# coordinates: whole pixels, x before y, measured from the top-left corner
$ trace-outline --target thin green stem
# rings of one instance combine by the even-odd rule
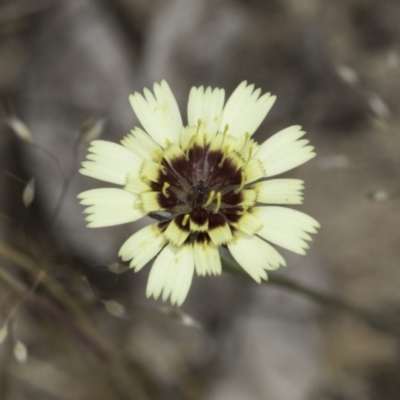
[[[81,142],[81,136],[78,136],[73,145],[72,154],[73,155],[72,160],[71,171],[67,176],[64,172],[64,180],[61,191],[60,195],[55,208],[50,218],[49,226],[51,230],[53,228],[56,221],[62,208],[68,191],[72,180],[76,173],[78,168],[77,164],[79,156],[79,146]]]
[[[35,143],[31,143],[30,145],[35,148],[43,152],[48,155],[48,157],[52,159],[57,167],[57,168],[64,179],[66,178],[66,174],[59,160],[56,155],[49,150],[45,147],[39,144]]]

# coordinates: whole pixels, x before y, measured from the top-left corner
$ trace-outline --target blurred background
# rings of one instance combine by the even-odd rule
[[[400,201],[400,95],[400,1],[394,0],[131,0],[0,0],[0,375],[0,400],[176,399],[245,400],[396,400],[400,398]],[[271,283],[260,286],[248,279],[225,272],[221,277],[195,278],[187,300],[179,310],[144,297],[149,267],[136,274],[118,263],[118,249],[127,237],[147,221],[116,227],[88,230],[76,194],[103,184],[75,173],[92,137],[118,142],[138,122],[128,103],[128,94],[166,78],[177,98],[185,119],[188,93],[194,84],[224,87],[228,96],[243,79],[277,95],[277,102],[255,136],[260,142],[279,130],[293,124],[302,124],[319,156],[286,176],[306,180],[305,204],[297,208],[320,220],[322,227],[306,257],[284,253],[289,267],[275,273],[360,307],[391,323],[385,332],[352,315]]]

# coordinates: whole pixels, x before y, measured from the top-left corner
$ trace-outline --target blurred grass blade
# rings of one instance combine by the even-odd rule
[[[390,116],[391,112],[386,104],[382,99],[382,98],[377,95],[374,95],[369,98],[369,105],[372,111],[375,113],[378,118],[382,119],[386,119]]]
[[[129,269],[130,268],[125,265],[116,261],[109,264],[108,263],[107,269],[111,272],[118,275],[119,274],[121,274],[129,270]]]
[[[28,352],[26,347],[24,343],[23,343],[18,339],[17,339],[13,350],[14,354],[15,357],[18,362],[22,364],[26,363],[28,356]]]
[[[189,315],[183,312],[179,309],[172,308],[164,306],[159,308],[159,312],[170,317],[171,318],[177,320],[180,324],[198,329],[202,329],[203,327],[201,323]]]
[[[27,143],[33,143],[33,137],[27,125],[14,115],[10,115],[5,118],[5,123],[9,126],[18,138]]]
[[[8,335],[8,322],[6,321],[0,330],[0,344],[2,344],[4,342]]]
[[[104,304],[107,311],[112,315],[119,318],[125,315],[125,307],[120,303],[114,300],[106,300],[108,301],[103,301],[103,305]]]
[[[34,200],[35,192],[35,183],[34,178],[32,178],[25,187],[23,191],[22,198],[23,203],[26,208],[28,208],[33,201]]]
[[[367,194],[368,198],[375,202],[385,202],[391,200],[392,196],[385,190],[381,189],[378,189]]]
[[[102,115],[92,115],[82,122],[80,131],[84,142],[88,143],[93,140],[98,139],[103,133],[106,121],[105,117]]]
[[[359,78],[357,72],[353,69],[346,65],[339,65],[336,67],[336,71],[339,77],[345,82],[352,86],[354,86],[359,83]]]

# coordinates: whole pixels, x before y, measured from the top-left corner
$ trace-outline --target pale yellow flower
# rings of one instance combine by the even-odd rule
[[[79,196],[87,214],[88,227],[102,227],[132,222],[152,212],[166,217],[164,221],[151,224],[132,235],[121,247],[119,254],[124,261],[130,260],[130,266],[137,272],[155,257],[147,287],[147,296],[157,299],[161,294],[164,301],[170,297],[172,304],[181,305],[186,298],[195,270],[199,276],[221,274],[220,246],[226,246],[239,264],[258,283],[267,278],[266,270],[274,270],[285,264],[284,258],[268,242],[304,255],[311,235],[319,226],[317,221],[302,212],[281,206],[302,203],[303,181],[295,179],[267,179],[301,165],[315,156],[312,146],[308,146],[308,140],[301,139],[305,133],[299,126],[292,126],[277,133],[260,145],[253,140],[252,136],[266,116],[275,101],[275,97],[264,93],[243,81],[224,104],[224,90],[192,87],[188,103],[188,124],[184,125],[175,99],[166,81],[154,84],[154,94],[145,88],[143,96],[137,92],[130,97],[132,107],[144,129],[136,128],[121,141],[122,145],[98,140],[92,142],[87,158],[80,172],[85,175],[121,186],[123,188],[102,188],[83,192]]]

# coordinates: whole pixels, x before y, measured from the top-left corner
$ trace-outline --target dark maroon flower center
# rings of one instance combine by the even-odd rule
[[[159,192],[158,201],[161,207],[171,213],[171,217],[182,230],[186,231],[197,232],[195,236],[197,240],[207,240],[205,231],[237,222],[243,212],[242,202],[244,197],[241,191],[243,177],[242,168],[234,157],[221,151],[210,150],[208,146],[204,147],[194,145],[186,154],[167,161],[164,157],[161,162],[161,167],[157,181],[152,183],[152,190]],[[168,223],[160,223],[160,229]]]

